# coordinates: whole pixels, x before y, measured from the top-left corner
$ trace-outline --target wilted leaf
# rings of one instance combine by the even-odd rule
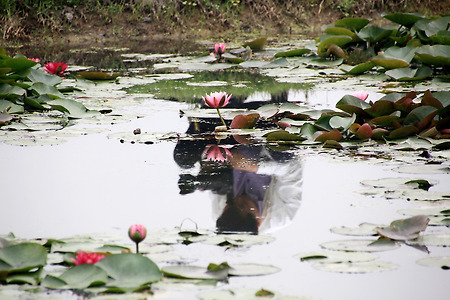
[[[429,221],[428,216],[424,215],[419,215],[410,218],[397,220],[393,221],[388,227],[382,227],[377,229],[377,233],[381,236],[394,240],[408,240],[417,238],[419,236],[420,232],[425,230]]]
[[[235,116],[232,121],[230,125],[231,130],[232,129],[250,129],[254,127],[259,119],[260,115],[257,113],[253,113],[245,115],[240,114]]]

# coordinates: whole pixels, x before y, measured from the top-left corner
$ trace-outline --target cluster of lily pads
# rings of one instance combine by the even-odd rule
[[[392,13],[383,17],[399,25],[379,27],[375,25],[369,25],[370,20],[362,18],[345,18],[325,27],[325,34],[318,37],[317,54],[323,58],[331,58],[337,61],[336,65],[346,63],[340,68],[348,74],[358,75],[376,68],[395,80],[405,81],[422,80],[434,75],[449,80],[448,69],[450,65],[450,16],[429,18],[416,13]],[[279,56],[292,56],[307,53],[307,49],[299,49],[277,54]]]
[[[67,64],[47,64],[44,68],[37,60],[29,59],[22,55],[11,57],[7,56],[4,49],[0,47],[0,126],[11,122],[16,114],[22,114],[26,112],[55,110],[68,115],[72,118],[80,118],[86,116],[91,116],[100,113],[97,111],[89,111],[83,104],[71,99],[67,99],[63,93],[73,91],[74,87],[62,84],[64,79],[57,75],[62,75],[63,69],[67,68]]]

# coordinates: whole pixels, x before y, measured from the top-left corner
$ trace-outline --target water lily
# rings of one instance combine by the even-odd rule
[[[219,58],[219,60],[224,53],[225,53],[226,45],[225,43],[216,43],[215,46],[215,52],[218,56]]]
[[[56,75],[61,76],[63,72],[67,69],[68,65],[67,63],[62,63],[54,62],[52,63],[48,63],[44,65],[44,70],[49,73],[52,74]]]
[[[228,95],[224,92],[214,92],[204,97],[202,95],[202,98],[205,103],[208,107],[216,108],[219,116],[224,126],[226,127],[226,124],[222,117],[220,113],[219,108],[224,107],[228,104],[230,99],[232,95]]]
[[[98,253],[92,252],[86,253],[88,252],[78,252],[75,259],[74,257],[72,260],[75,265],[88,264],[94,264],[99,261],[103,259],[106,256]]]
[[[145,239],[147,232],[146,227],[140,224],[133,224],[135,225],[131,225],[129,229],[128,234],[131,240],[133,240],[136,244],[136,253],[139,253],[138,244]]]
[[[202,158],[206,160],[213,161],[224,162],[228,161],[231,156],[232,158],[232,153],[226,148],[221,146],[215,145],[207,145],[202,155]]]
[[[368,98],[369,94],[367,92],[359,91],[354,93],[353,92],[353,96],[358,98],[364,101]]]

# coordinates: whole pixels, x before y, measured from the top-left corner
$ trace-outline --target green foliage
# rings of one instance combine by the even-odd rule
[[[63,81],[60,77],[46,73],[39,64],[20,55],[13,57],[6,56],[4,49],[0,48],[0,111],[4,115],[15,114],[19,114],[36,110],[40,111],[57,110],[67,114],[71,117],[77,118],[98,113],[94,111],[89,111],[84,105],[73,100],[66,99],[57,86]],[[1,126],[8,122],[0,122]]]

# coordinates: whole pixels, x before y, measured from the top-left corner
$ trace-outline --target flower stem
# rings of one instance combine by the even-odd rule
[[[215,108],[217,109],[217,112],[224,126],[227,127],[227,126],[223,118],[222,117],[221,112],[220,114],[219,108]]]
[[[139,252],[139,245],[138,247],[139,243],[136,243],[136,254],[140,253]]]

